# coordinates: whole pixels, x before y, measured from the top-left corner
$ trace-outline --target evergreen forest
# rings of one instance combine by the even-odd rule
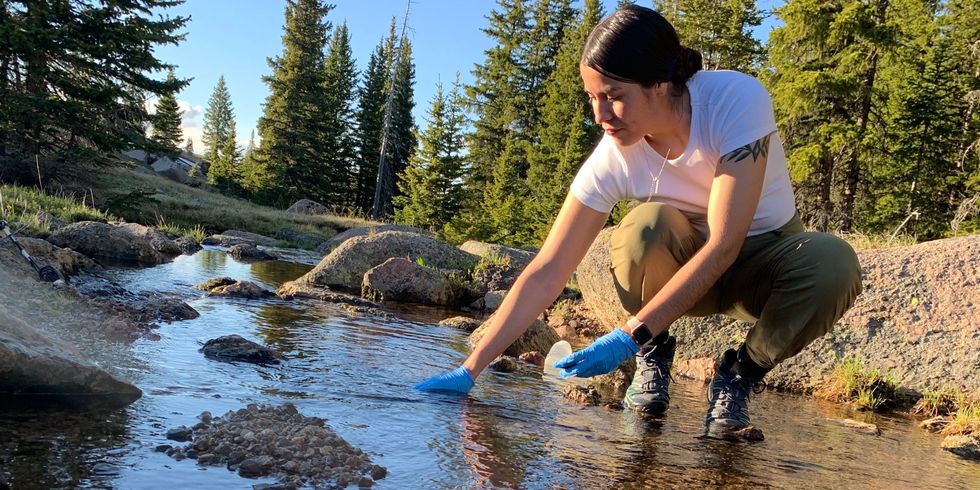
[[[524,247],[539,246],[566,195],[571,180],[600,137],[579,78],[579,57],[589,31],[607,14],[599,0],[496,0],[481,30],[493,44],[473,66],[459,66],[472,80],[444,76],[431,100],[415,101],[415,65],[411,40],[395,20],[366,61],[353,59],[349,26],[332,18],[333,6],[321,0],[288,0],[285,4],[281,53],[270,59],[263,80],[269,89],[262,115],[247,147],[238,146],[232,95],[222,76],[214,88],[204,116],[203,147],[195,150],[207,162],[206,185],[220,192],[283,209],[301,198],[312,199],[342,213],[367,215],[431,230],[449,241],[479,240]],[[924,240],[980,231],[980,0],[789,0],[768,12],[752,0],[656,0],[635,3],[655,8],[673,23],[684,44],[702,52],[706,69],[737,69],[759,78],[771,93],[802,220],[811,229],[846,233],[905,234]],[[43,179],[63,179],[120,163],[118,152],[135,148],[159,155],[196,149],[182,136],[176,96],[191,80],[181,77],[180,68],[155,59],[149,46],[181,43],[189,19],[166,14],[183,0],[88,1],[84,0],[5,0],[0,13],[0,181],[31,184]],[[763,40],[754,31],[768,18],[776,26]],[[622,202],[609,218],[612,224],[627,210]],[[417,102],[425,108],[423,121],[412,117]]]

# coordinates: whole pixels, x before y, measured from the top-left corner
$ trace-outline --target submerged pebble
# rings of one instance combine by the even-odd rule
[[[329,429],[322,418],[302,416],[291,403],[279,407],[250,404],[245,408],[214,418],[207,411],[200,414],[201,428],[194,431],[194,441],[183,448],[169,448],[166,453],[177,460],[196,456],[199,466],[224,466],[244,477],[280,476],[280,485],[287,487],[299,487],[309,485],[316,487],[344,487],[353,483],[363,488],[371,487],[375,481],[387,476],[386,468],[373,464],[363,451],[352,446]]]

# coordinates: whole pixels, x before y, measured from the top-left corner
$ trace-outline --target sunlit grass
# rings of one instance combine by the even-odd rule
[[[45,237],[51,233],[50,224],[40,218],[40,213],[45,212],[64,222],[69,223],[80,221],[105,221],[115,219],[112,215],[104,213],[88,204],[81,199],[68,195],[50,195],[42,192],[37,188],[11,185],[1,185],[0,190],[0,211],[2,218],[8,221],[20,231],[36,236]]]
[[[884,409],[895,404],[896,383],[891,377],[873,369],[867,369],[860,360],[850,358],[844,360],[837,365],[829,378],[816,392],[818,396],[840,402],[847,403],[854,403],[861,409],[874,411]]]
[[[231,229],[246,231],[274,237],[281,228],[319,235],[325,240],[340,230],[375,224],[360,217],[337,215],[304,215],[255,204],[245,200],[223,195],[205,188],[194,188],[154,175],[141,174],[125,169],[112,169],[93,177],[93,182],[87,183],[111,212],[129,221],[154,226],[164,223],[170,232],[181,234],[203,235],[216,234]],[[307,248],[316,245],[288,239],[280,241],[284,245],[299,245]]]
[[[838,235],[852,246],[855,250],[888,248],[914,245],[918,242],[914,236],[901,234],[894,236],[887,234],[870,234],[859,232],[853,232],[849,233],[842,233]]]

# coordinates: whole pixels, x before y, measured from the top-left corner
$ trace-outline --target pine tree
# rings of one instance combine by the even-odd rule
[[[274,74],[262,78],[271,89],[257,127],[263,144],[250,156],[254,164],[262,168],[253,173],[268,178],[268,182],[251,182],[262,187],[251,190],[259,202],[282,206],[303,197],[319,198],[322,191],[317,184],[323,168],[322,139],[324,128],[325,100],[323,96],[324,76],[323,63],[329,25],[323,20],[332,7],[319,0],[288,0],[285,12],[285,33],[283,37],[283,54],[268,61]]]
[[[470,206],[479,207],[483,190],[491,178],[498,159],[504,148],[504,142],[515,129],[515,123],[519,118],[519,102],[525,95],[518,92],[520,73],[523,68],[521,57],[531,27],[528,19],[530,11],[523,0],[498,0],[498,8],[491,12],[488,27],[482,30],[492,41],[492,47],[485,51],[486,60],[473,69],[474,83],[466,87],[466,93],[471,102],[474,115],[474,129],[468,141],[471,171],[466,186],[473,191],[474,202]]]
[[[530,194],[529,224],[533,226],[537,237],[543,240],[564,200],[575,174],[596,143],[601,134],[601,128],[593,122],[593,113],[583,89],[579,73],[579,61],[587,36],[604,15],[599,0],[586,0],[581,16],[572,27],[565,31],[565,38],[556,59],[556,66],[545,86],[545,94],[541,110],[542,121],[537,130],[538,144],[534,146],[529,156],[528,187]]]
[[[175,96],[173,92],[161,96],[156,107],[156,112],[153,118],[152,140],[166,153],[176,155],[180,153],[179,146],[183,139],[181,118],[182,114]],[[168,81],[176,81],[173,71],[168,74]]]
[[[793,178],[797,183],[797,203],[805,220],[822,231],[835,227],[845,231],[850,230],[855,218],[854,204],[858,193],[866,190],[867,181],[862,177],[867,170],[868,154],[865,138],[873,132],[868,130],[875,94],[875,83],[881,58],[894,48],[896,26],[887,24],[888,0],[878,0],[869,3],[861,0],[792,0],[776,11],[786,24],[771,33],[769,50],[772,69],[766,72],[766,81],[772,94],[778,122],[786,142],[787,158]]]
[[[428,113],[428,126],[419,137],[421,148],[411,159],[399,182],[401,194],[394,197],[396,221],[410,225],[438,231],[461,210],[463,194],[462,184],[464,143],[463,138],[465,118],[458,74],[450,95],[445,96],[440,82]]]
[[[386,57],[383,40],[371,55],[362,84],[358,90],[357,128],[355,139],[358,151],[355,173],[356,194],[355,207],[366,213],[372,208],[380,153],[386,94],[386,87],[389,77],[385,62]]]
[[[254,128],[251,132],[249,140],[247,145],[245,149],[243,157],[249,157],[256,148],[255,136],[255,132]]]
[[[324,96],[326,100],[324,118],[325,133],[323,139],[325,166],[322,185],[325,205],[351,205],[355,197],[352,191],[353,172],[357,155],[354,137],[355,114],[353,102],[357,73],[351,49],[349,32],[345,21],[333,32],[324,65]]]
[[[654,0],[654,6],[675,28],[683,44],[701,52],[705,69],[730,69],[754,74],[759,67],[763,51],[761,44],[752,34],[751,30],[761,24],[763,18],[754,0]]]
[[[206,147],[204,155],[205,160],[213,164],[218,160],[220,151],[234,122],[234,114],[230,95],[223,74],[219,79],[210,97],[208,105],[204,115],[204,122],[202,132],[202,141]]]
[[[44,1],[8,0],[0,4],[0,162],[7,180],[30,179],[36,182],[36,166],[40,164],[45,177],[113,162],[115,151],[148,146],[146,126],[151,120],[144,103],[148,98],[179,92],[188,82],[180,79],[157,80],[158,72],[173,68],[153,55],[155,46],[178,43],[184,37],[179,33],[189,18],[171,16],[168,10],[182,2],[169,0],[135,0],[121,3],[91,2],[78,0]]]
[[[415,106],[414,98],[415,67],[412,58],[412,44],[406,39],[402,39],[400,45],[401,51],[395,71],[394,85],[389,80],[389,90],[394,90],[391,99],[392,106],[391,113],[390,141],[386,149],[389,175],[384,179],[385,186],[382,190],[380,206],[380,216],[392,216],[394,211],[393,198],[399,193],[396,187],[396,177],[404,173],[417,146],[414,118],[412,112]]]
[[[193,154],[194,152],[194,147],[193,142],[191,138],[187,138],[184,144],[183,151],[189,153]]]
[[[210,167],[208,171],[208,183],[226,192],[237,192],[237,183],[240,179],[239,174],[239,167],[242,156],[237,144],[236,123],[232,119],[219,148],[217,142],[214,146],[219,150],[214,160],[210,161]]]

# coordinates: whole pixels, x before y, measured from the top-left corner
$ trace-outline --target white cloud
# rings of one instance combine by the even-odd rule
[[[203,117],[204,109],[202,105],[192,105],[190,102],[178,99],[178,105],[182,113],[182,129],[184,141],[190,138],[193,143],[194,152],[198,154],[203,154],[205,150],[205,146],[202,139],[203,135]],[[236,136],[236,140],[243,150],[247,147],[251,133],[251,129],[243,131],[239,128]],[[145,102],[145,107],[150,114],[155,114],[159,99],[153,99]],[[257,133],[255,139],[257,145],[260,138]],[[185,144],[182,142],[181,147]]]

